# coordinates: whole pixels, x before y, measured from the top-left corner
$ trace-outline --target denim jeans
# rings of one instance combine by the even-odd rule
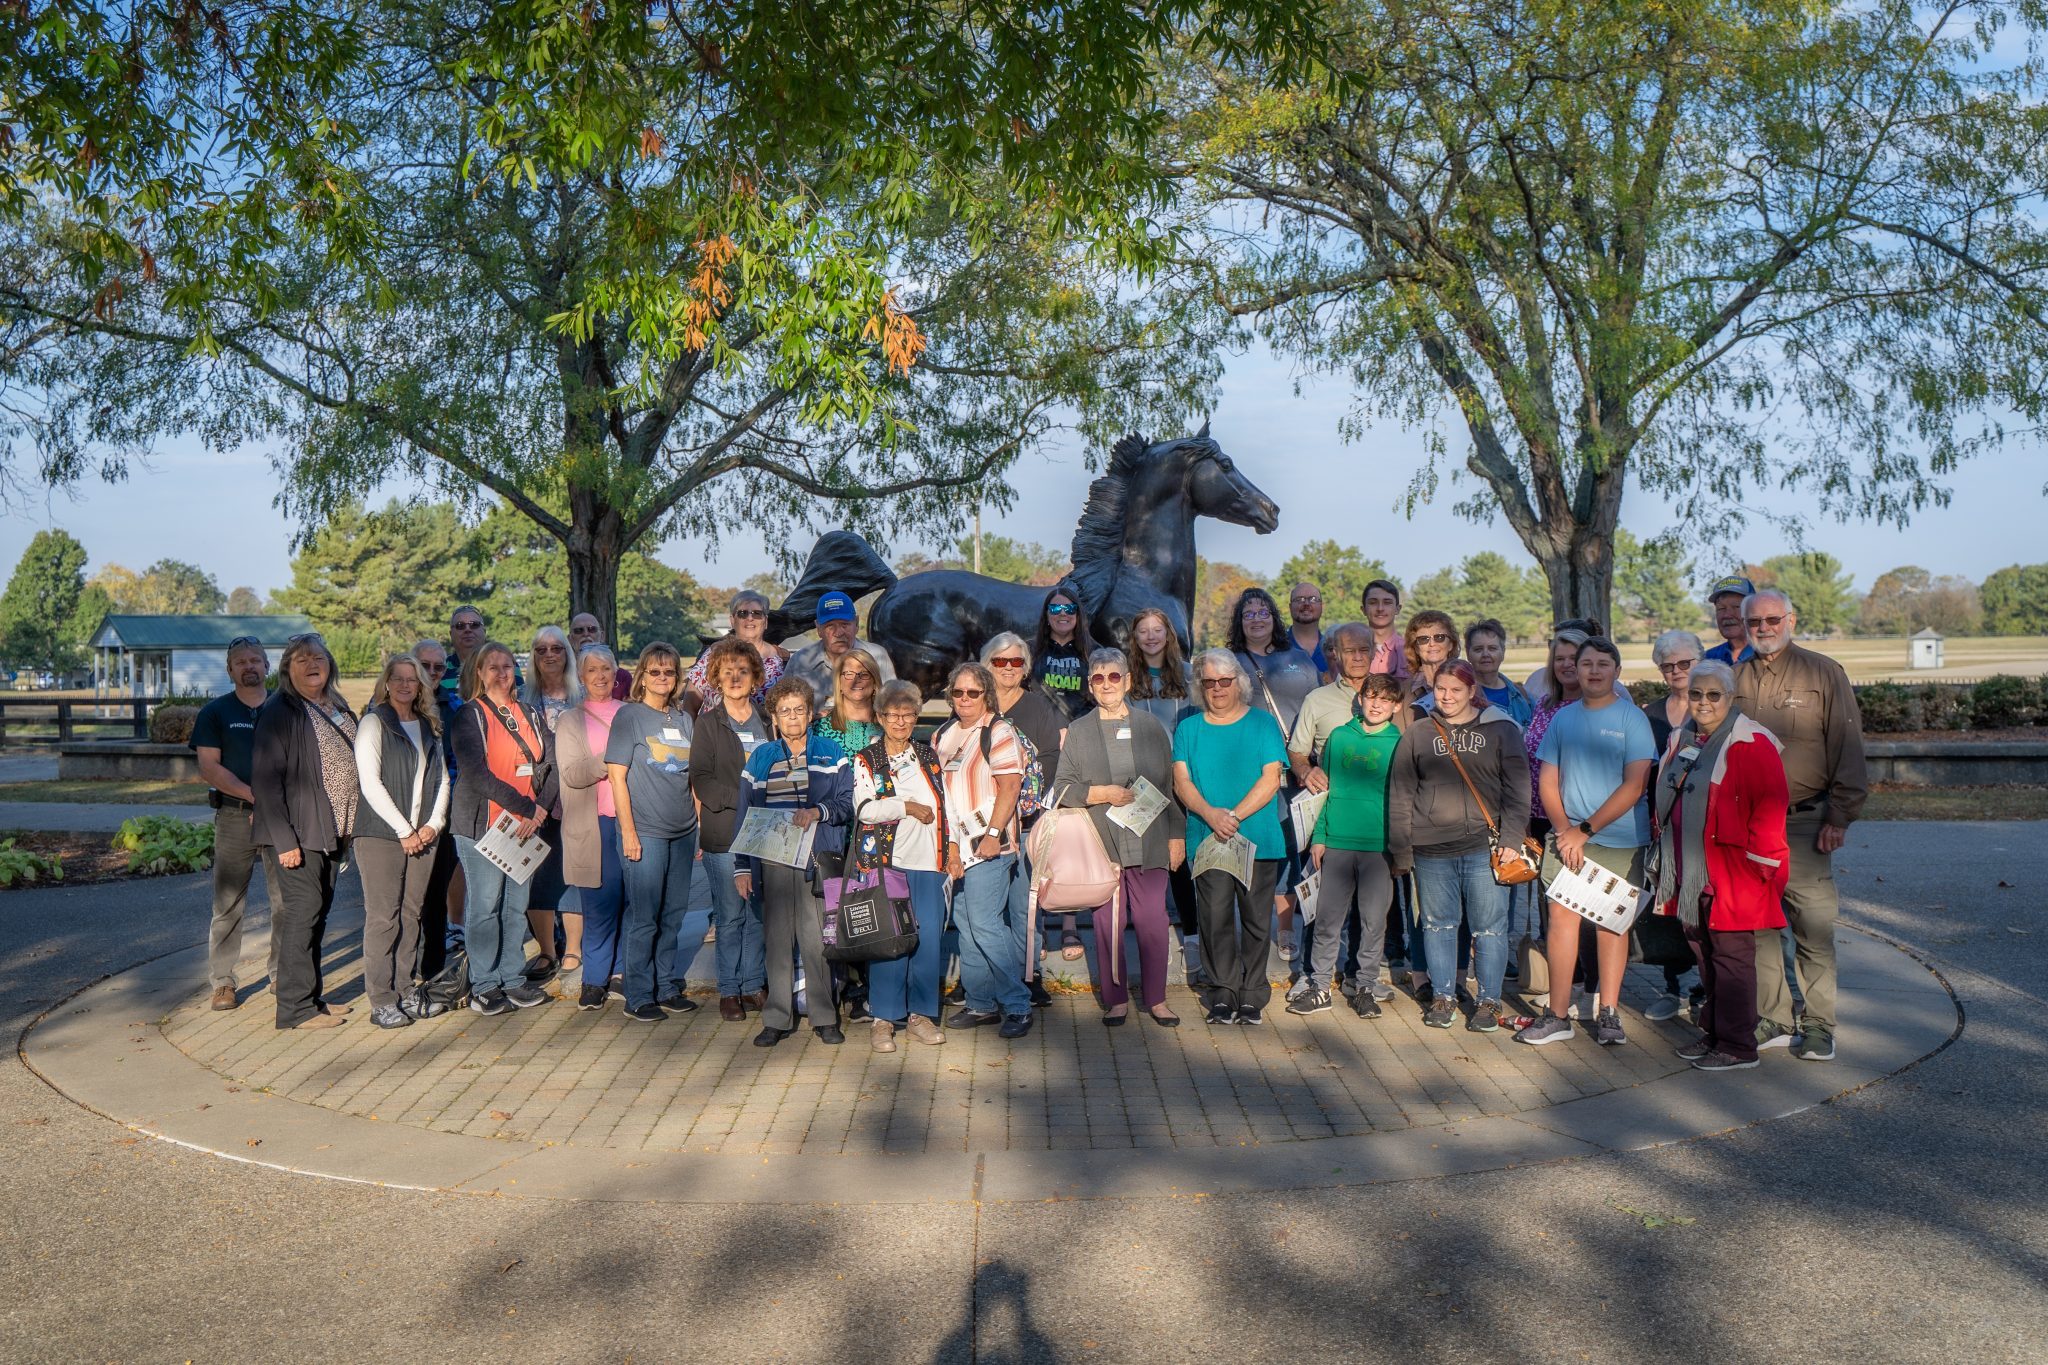
[[[679,960],[679,936],[687,909],[690,882],[695,862],[698,834],[696,830],[671,838],[642,836],[640,860],[623,862],[627,902],[622,918],[620,958],[626,1009],[639,1008],[682,991],[687,962]]]
[[[574,888],[584,919],[582,980],[586,985],[607,986],[611,976],[618,971],[621,921],[625,894],[624,866],[615,817],[598,816],[601,859],[601,881],[598,887]]]
[[[1469,925],[1481,1000],[1499,1001],[1507,962],[1508,889],[1493,881],[1489,849],[1482,847],[1468,853],[1447,858],[1416,857],[1414,870],[1415,896],[1430,979],[1436,990],[1456,992],[1458,939],[1461,920]]]
[[[455,844],[465,877],[464,923],[470,990],[473,996],[519,984],[523,981],[528,886],[511,879],[498,866],[478,852],[475,841],[458,835]]]
[[[918,949],[907,957],[868,963],[868,1006],[873,1017],[902,1026],[912,1014],[939,1019],[947,879],[943,872],[909,870],[904,873],[910,890],[910,904],[919,929]]]
[[[1016,855],[1007,853],[967,869],[954,902],[954,922],[958,931],[962,983],[968,1008],[978,1013],[999,1012],[1006,1015],[1028,1015],[1031,1011],[1030,993],[1025,980],[1025,925],[1010,911],[1012,881],[1017,877]]]
[[[705,851],[701,856],[702,867],[711,881],[718,990],[720,997],[744,995],[765,989],[766,975],[763,930],[763,886],[757,881],[750,898],[742,900],[734,883],[736,857],[733,853]]]

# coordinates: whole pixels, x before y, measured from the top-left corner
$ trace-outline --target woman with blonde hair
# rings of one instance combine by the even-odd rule
[[[573,986],[581,970],[583,925],[579,902],[565,880],[561,821],[563,812],[558,801],[541,826],[540,835],[551,851],[530,877],[527,922],[538,952],[525,967],[526,980],[543,984],[559,972],[572,978],[566,985]],[[562,628],[547,624],[536,630],[531,643],[531,670],[520,694],[522,702],[543,720],[552,735],[557,732],[561,718],[581,705],[585,691],[568,636]],[[562,940],[561,958],[556,957],[558,915]]]
[[[678,941],[698,848],[698,820],[690,782],[695,722],[681,706],[682,670],[679,652],[665,641],[645,645],[636,664],[629,699],[613,717],[605,757],[616,812],[628,900],[623,918],[621,957],[626,1017],[639,1022],[660,1022],[670,1014],[687,1014],[699,1008],[687,995]]]
[[[412,653],[398,653],[388,657],[357,730],[354,752],[362,799],[354,849],[364,891],[363,973],[374,1026],[387,1029],[405,1027],[426,1013],[408,1009],[407,992],[418,958],[421,913],[434,868],[437,842],[447,822],[450,792],[440,737],[438,707],[427,693],[424,671]]]
[[[875,705],[883,679],[873,655],[864,649],[851,649],[834,664],[833,684],[828,703],[820,709],[812,726],[814,733],[832,740],[847,755],[859,752],[880,737],[882,733],[875,716]]]

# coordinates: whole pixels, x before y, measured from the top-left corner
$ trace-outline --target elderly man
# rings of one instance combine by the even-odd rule
[[[1791,1046],[1801,1059],[1823,1061],[1835,1056],[1836,978],[1834,927],[1839,905],[1830,860],[1863,807],[1868,790],[1860,715],[1852,686],[1839,663],[1793,644],[1798,615],[1784,592],[1767,589],[1746,596],[1742,618],[1755,654],[1736,668],[1736,698],[1744,714],[1780,740],[1790,802],[1786,828],[1792,865],[1783,906],[1795,947],[1795,969],[1806,1012],[1795,1022],[1778,929],[1758,931],[1758,1047]]]
[[[270,906],[280,904],[270,865],[262,860],[252,835],[254,806],[250,786],[256,713],[269,696],[264,684],[269,668],[266,648],[253,636],[238,636],[227,645],[226,668],[234,689],[208,702],[197,715],[189,741],[203,778],[212,788],[209,800],[215,811],[212,914],[209,935],[208,971],[212,987],[211,1008],[232,1011],[238,1003],[235,969],[241,953],[244,919],[252,870],[262,861]],[[275,978],[275,947],[271,957],[271,977]]]
[[[582,649],[588,644],[606,645],[602,624],[592,613],[582,612],[572,616],[567,631],[573,655],[579,656]],[[624,701],[629,697],[632,675],[630,670],[620,667],[615,672],[611,698],[616,701]]]
[[[1732,669],[1755,655],[1743,619],[1746,599],[1757,590],[1750,579],[1740,575],[1730,575],[1720,579],[1711,587],[1708,596],[1709,607],[1723,642],[1704,652],[1702,659],[1727,663]]]
[[[1330,679],[1332,667],[1324,648],[1324,638],[1320,624],[1325,606],[1319,585],[1305,581],[1294,584],[1289,596],[1292,643],[1311,656],[1322,679]]]
[[[816,610],[815,622],[819,640],[793,653],[783,671],[785,676],[793,674],[809,683],[820,710],[830,704],[838,663],[856,646],[866,650],[876,662],[884,683],[897,677],[886,651],[878,645],[858,639],[856,635],[856,615],[853,600],[845,592],[831,591],[820,597]]]

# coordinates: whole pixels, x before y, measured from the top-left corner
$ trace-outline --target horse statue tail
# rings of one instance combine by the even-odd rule
[[[774,643],[813,629],[818,598],[830,591],[839,590],[856,599],[893,586],[899,577],[862,536],[851,531],[835,530],[822,536],[812,551],[798,581],[782,604],[770,610],[765,638]]]

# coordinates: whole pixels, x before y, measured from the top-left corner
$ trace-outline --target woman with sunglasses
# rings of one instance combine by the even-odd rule
[[[610,688],[618,672],[615,654],[601,642],[580,646],[577,658],[583,700],[559,720],[555,732],[560,772],[564,877],[576,890],[580,913],[571,921],[581,927],[579,1010],[602,1010],[619,958],[619,932],[624,900],[624,869],[619,845],[617,815],[604,759],[613,720],[626,703],[612,699]]]
[[[1443,666],[1459,657],[1459,634],[1453,618],[1441,611],[1425,610],[1414,613],[1404,630],[1404,649],[1413,669],[1408,681],[1409,708],[1398,719],[1403,728],[1416,719],[1424,717],[1435,706],[1435,680]]]
[[[363,802],[355,848],[364,890],[363,973],[373,1026],[389,1029],[409,1026],[415,1019],[405,1000],[418,962],[421,913],[432,878],[435,847],[447,822],[450,797],[435,706],[428,698],[416,659],[407,653],[388,658],[358,727],[354,749]]]
[[[756,705],[765,704],[766,690],[779,680],[789,657],[789,652],[765,640],[769,604],[765,596],[751,589],[735,594],[729,605],[730,631],[725,638],[738,639],[754,647],[762,662],[762,682],[754,697]],[[708,674],[708,651],[695,660],[683,678],[680,699],[683,709],[694,715],[707,700],[718,695],[717,680]]]
[[[995,682],[992,700],[995,716],[1009,722],[1029,744],[1039,767],[1044,790],[1049,791],[1057,778],[1063,746],[1068,732],[1069,710],[1040,691],[1033,676],[1031,651],[1017,634],[1004,631],[985,644],[980,657]],[[1019,876],[1013,881],[1011,913],[1018,917],[1027,914],[1029,870],[1024,850],[1038,815],[1020,821]],[[1078,960],[1084,954],[1075,914],[1060,916],[1060,943],[1066,960]],[[1030,980],[1033,1003],[1041,1006],[1051,1002],[1035,972]]]
[[[1779,740],[1743,713],[1736,701],[1734,671],[1724,662],[1705,660],[1693,664],[1686,692],[1688,718],[1675,731],[1654,790],[1655,820],[1666,850],[1655,890],[1656,914],[1677,916],[1695,952],[1706,993],[1700,1016],[1702,1035],[1677,1053],[1698,1069],[1723,1072],[1757,1066],[1756,934],[1784,926],[1782,898],[1789,874],[1790,850],[1786,835],[1789,796]]]
[[[681,959],[678,938],[687,908],[698,845],[698,818],[690,781],[695,721],[679,704],[682,670],[678,650],[664,641],[642,647],[628,700],[613,717],[604,755],[617,818],[627,898],[620,931],[625,1017],[638,1022],[661,1022],[671,1014],[687,1015],[699,1007],[685,992],[686,961]]]
[[[1173,801],[1139,834],[1109,819],[1109,812],[1134,801],[1133,784],[1141,777],[1162,793],[1172,792],[1172,737],[1154,718],[1129,704],[1129,663],[1121,650],[1101,647],[1090,654],[1088,679],[1094,708],[1082,715],[1070,732],[1059,782],[1050,789],[1055,805],[1086,809],[1119,873],[1122,906],[1137,937],[1143,1001],[1148,1017],[1162,1026],[1175,1027],[1181,1022],[1164,1002],[1171,946],[1167,905],[1169,871],[1185,861],[1185,815]],[[1123,951],[1121,927],[1109,928],[1109,904],[1095,909],[1100,989],[1106,1026],[1121,1026],[1129,1014],[1128,964]]]
[[[990,670],[977,662],[954,667],[947,686],[954,716],[934,734],[933,747],[941,764],[949,824],[954,832],[954,854],[949,872],[960,886],[953,903],[965,1004],[947,1020],[947,1027],[964,1029],[997,1024],[1002,1038],[1023,1037],[1033,1025],[1032,1000],[1026,981],[1028,929],[1023,918],[1012,913],[1011,883],[1016,874],[1018,835],[1016,811],[1025,760],[1014,726],[995,715],[991,700],[996,687]]]
[[[1063,580],[1048,593],[1042,609],[1033,654],[1036,662],[1035,681],[1044,694],[1070,717],[1088,705],[1083,680],[1086,669],[1083,654],[1090,647],[1089,626],[1077,587]]]
[[[578,902],[564,876],[564,843],[561,832],[562,813],[559,802],[548,814],[538,832],[551,851],[529,880],[527,923],[537,947],[536,957],[525,965],[525,979],[540,985],[563,974],[565,990],[581,987],[583,921]],[[562,717],[580,705],[585,693],[566,632],[558,626],[542,626],[535,633],[530,646],[531,673],[520,693],[521,701],[544,721],[552,737],[557,731]],[[556,958],[558,918],[561,932],[561,957]]]
[[[1292,733],[1306,697],[1321,685],[1321,672],[1311,654],[1294,644],[1271,595],[1259,587],[1243,591],[1232,608],[1229,646],[1249,682],[1251,705],[1272,715],[1284,736]],[[1305,851],[1298,846],[1292,820],[1285,817],[1286,806],[1298,791],[1289,772],[1283,774],[1282,803],[1285,862],[1277,876],[1275,904],[1281,958],[1291,962],[1298,952],[1293,924],[1294,900],[1292,889],[1301,879]]]

